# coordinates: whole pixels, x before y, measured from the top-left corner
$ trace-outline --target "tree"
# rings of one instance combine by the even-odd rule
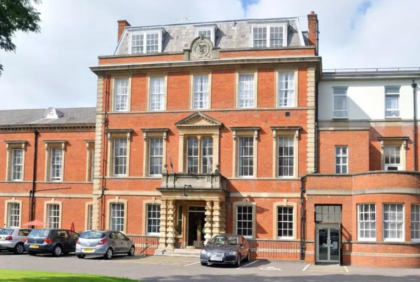
[[[13,36],[16,31],[31,32],[39,32],[40,28],[38,24],[40,21],[40,13],[34,8],[32,4],[36,4],[41,2],[41,0],[0,0],[0,48],[8,52],[16,50],[16,45],[12,41]],[[3,67],[0,63],[0,76],[3,69]]]

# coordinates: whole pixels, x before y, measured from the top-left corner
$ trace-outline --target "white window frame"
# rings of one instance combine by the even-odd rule
[[[420,240],[420,204],[412,204],[411,207],[411,240],[417,242],[419,242]],[[413,236],[415,231],[419,233],[419,236],[416,238]],[[413,207],[416,207],[414,210]]]
[[[125,232],[125,224],[126,212],[125,203],[117,202],[113,202],[109,204],[110,213],[109,211],[109,229],[113,231]],[[117,219],[122,219],[122,223],[116,222],[118,223],[113,223],[113,221],[114,219],[119,220]],[[122,207],[122,209],[114,210],[112,209],[117,205],[120,207]],[[119,212],[120,212],[119,216],[114,216],[114,211]],[[113,227],[121,226],[122,228],[121,230],[117,228],[113,228]],[[121,215],[121,211],[122,213],[122,218]]]
[[[45,160],[45,181],[58,182],[64,181],[65,175],[65,165],[66,145],[67,141],[65,140],[44,140],[46,151]],[[61,151],[61,178],[56,180],[52,180],[52,151],[55,149],[60,149]]]
[[[216,26],[212,25],[208,25],[210,26],[197,26],[195,29],[195,37],[199,37],[200,30],[201,31],[210,31],[210,38],[207,38],[212,42],[213,46],[215,46],[215,42]]]
[[[23,140],[5,140],[7,152],[6,155],[6,181],[17,181],[15,182],[23,181],[25,178],[25,161],[26,151],[27,141]],[[22,172],[21,179],[17,180],[13,180],[13,150],[15,150],[16,149],[22,149]]]
[[[23,148],[15,148],[11,149],[12,154],[11,155],[12,159],[11,160],[11,181],[23,181],[24,167],[24,157],[25,153]],[[21,153],[20,157],[20,161],[19,163],[15,163],[16,159],[16,152],[20,152]],[[15,177],[16,169],[18,167],[20,167],[20,172],[19,177]]]
[[[200,172],[202,173],[212,173],[213,169],[213,154],[214,148],[213,143],[213,139],[214,138],[210,137],[205,136],[207,137],[202,137],[200,141],[201,153],[201,164],[200,162],[201,167]],[[207,154],[209,153],[204,151],[207,149],[210,149],[211,147],[211,154]],[[209,164],[205,165],[204,163],[205,158]],[[211,146],[205,146],[209,144],[211,144]],[[204,172],[204,171],[205,166],[206,167],[206,171]]]
[[[155,29],[151,30],[135,31],[130,31],[128,50],[129,54],[152,54],[161,53],[162,51],[163,33],[163,29]],[[147,52],[147,35],[151,35],[149,34],[157,34],[158,36],[158,48],[157,52]],[[142,52],[138,53],[133,53],[132,50],[133,45],[132,44],[133,36],[136,35],[142,35],[143,37],[143,48]]]
[[[53,147],[55,148],[51,148],[50,153],[50,180],[56,182],[63,181],[63,158],[64,156],[62,148],[61,148]],[[60,163],[55,163],[54,156],[55,158],[54,153],[56,152],[60,152]],[[59,166],[59,177],[56,177],[53,175],[55,171],[54,168],[54,166]]]
[[[335,174],[348,174],[349,172],[349,150],[348,146],[344,145],[339,145],[335,146],[335,159],[334,157],[335,163],[334,161],[335,165],[334,168]],[[341,149],[346,148],[346,154],[343,154],[343,150]],[[347,170],[346,172],[343,172],[343,167],[345,166]],[[337,158],[340,158],[340,162],[338,165],[337,161]],[[344,165],[343,161],[343,158],[346,158],[346,162]],[[339,166],[340,170],[341,171],[337,172],[337,166]],[[339,151],[341,152],[337,153],[337,149],[341,150]]]
[[[211,75],[207,73],[203,74],[193,74],[191,77],[191,109],[197,110],[210,109],[211,107]],[[196,78],[200,78],[198,77],[207,77],[207,91],[198,91],[196,92],[196,86],[195,88],[196,82]],[[207,93],[207,101],[205,101],[204,96],[203,99],[203,107],[196,107],[196,94],[197,92],[197,94],[202,93],[203,96]]]
[[[157,138],[152,137],[148,139],[149,151],[149,155],[148,153],[149,159],[148,173],[150,176],[154,176],[158,177],[162,175],[163,166],[164,160],[164,152],[163,152],[165,145],[164,147],[164,142],[163,138],[161,138],[157,137]],[[153,173],[151,172],[152,164],[152,158],[158,159],[159,158],[161,159],[160,172],[161,173]],[[161,149],[161,154],[159,155],[152,154],[153,150],[158,150],[156,149]],[[156,141],[159,141],[161,146],[160,148],[152,148],[156,143]]]
[[[277,170],[276,174],[278,178],[293,178],[295,175],[295,168],[296,164],[295,162],[296,158],[295,154],[296,154],[295,138],[292,136],[276,136],[277,140],[276,144],[277,144],[276,148],[277,154],[276,152],[277,160],[277,165],[276,163]],[[292,158],[293,165],[292,168],[292,174],[290,175],[280,175],[280,157],[287,158]],[[291,142],[293,150],[293,153],[294,154],[285,156],[286,155],[280,156],[279,148],[280,149],[279,145],[280,143],[280,139],[286,139]]]
[[[245,109],[250,108],[257,108],[258,104],[258,74],[257,70],[253,69],[248,69],[250,70],[240,70],[236,71],[236,79],[235,96],[236,94],[235,100],[236,108],[241,109],[241,108]],[[253,81],[254,79],[253,92],[254,92],[253,105],[252,107],[241,107],[240,104],[240,76],[243,75],[254,75]]]
[[[112,106],[112,110],[115,112],[128,112],[130,111],[131,97],[131,78],[127,77],[114,77],[112,86],[113,84]],[[126,94],[121,94],[117,93],[117,81],[127,80],[127,90]],[[117,96],[126,96],[126,104],[124,109],[117,109]]]
[[[287,108],[296,107],[298,104],[297,98],[298,90],[298,71],[294,70],[279,70],[275,72],[276,78],[275,77],[276,85],[276,94],[275,107],[280,108]],[[286,74],[293,74],[293,89],[289,88],[285,89],[280,89],[280,85],[281,85],[280,81],[280,76],[284,75],[288,75]],[[293,91],[293,98],[290,99],[291,103],[290,101],[287,105],[280,105],[280,93],[281,91],[285,91],[288,93],[292,91]],[[290,82],[288,79],[289,83],[290,83],[291,79]]]
[[[146,206],[146,234],[150,236],[156,236],[160,234],[160,220],[161,204],[159,203],[147,203]],[[150,228],[149,221],[150,220],[157,220],[158,224],[154,226],[156,227],[157,226],[158,231],[156,232],[149,232],[149,226]],[[152,207],[155,207],[159,206],[158,209],[160,210],[153,210],[153,208],[152,209],[150,212],[155,213],[159,216],[150,218],[149,216],[149,208]]]
[[[94,204],[93,202],[89,202],[85,204],[86,209],[85,220],[85,230],[93,230],[95,229],[93,225],[93,212]]]
[[[388,171],[390,167],[395,167],[399,168],[396,170],[402,170],[402,161],[401,146],[395,145],[385,145],[383,151],[384,149],[384,170]],[[399,155],[400,162],[398,163],[386,163],[386,159],[387,151],[391,149],[391,148],[395,150]],[[396,155],[392,156],[396,159],[397,156]]]
[[[277,229],[275,230],[277,238],[283,240],[291,240],[295,238],[295,228],[296,230],[295,223],[296,225],[295,218],[295,208],[294,206],[282,205],[278,205],[275,210],[277,217],[276,215],[277,221]],[[293,224],[291,229],[287,227],[286,230],[291,230],[293,235],[289,236],[280,236],[278,235],[280,228],[280,224],[291,224],[289,223]],[[287,213],[287,216],[292,216],[291,222],[288,218],[285,222],[284,220],[279,218],[279,209],[291,209],[291,213]]]
[[[405,241],[405,217],[404,212],[405,214],[405,209],[404,204],[396,203],[384,203],[383,206],[383,241],[388,242],[401,242]],[[385,206],[387,206],[388,205],[397,205],[395,206],[401,205],[402,207],[402,212],[401,210],[402,216],[402,226],[401,231],[402,229],[402,234],[401,238],[386,238],[385,235],[386,228],[385,227],[387,221],[385,219],[385,212],[386,214]],[[394,221],[388,220],[391,224],[394,223],[394,224],[401,223],[401,221]]]
[[[333,87],[333,94],[332,109],[333,113],[332,118],[335,119],[348,119],[349,115],[348,110],[348,87]],[[342,110],[336,110],[335,107],[335,98],[337,97],[345,97],[346,104],[346,108]],[[338,93],[340,94],[335,93],[336,88],[337,89],[345,89],[346,93],[344,94]],[[344,112],[345,114],[345,116],[340,117],[335,115],[336,112]]]
[[[288,34],[287,23],[272,23],[268,24],[256,24],[251,26],[250,46],[254,48],[267,48],[272,47],[271,44],[271,27],[282,27],[283,29],[283,42],[282,46],[277,46],[272,48],[288,47],[287,46],[288,38]],[[266,35],[267,33],[266,40],[266,46],[264,47],[256,47],[254,44],[254,28],[263,28],[265,27],[266,29]]]
[[[245,204],[237,204],[239,205],[235,205],[235,233],[241,235],[245,238],[250,239],[254,238],[255,234],[255,209],[255,205]],[[239,232],[239,221],[248,223],[251,222],[251,235],[244,235]],[[246,220],[242,219],[240,221],[239,216],[239,208],[247,208],[248,210],[246,214],[249,215],[250,213],[252,218],[251,221],[247,219]],[[249,227],[244,228],[242,226],[241,229],[249,229]]]
[[[200,171],[200,139],[202,139],[195,136],[188,136],[186,142],[186,173],[192,173],[192,174],[201,172]],[[197,142],[196,151],[197,149],[197,154],[195,155],[189,155],[190,140],[196,140]],[[195,172],[190,172],[189,167],[190,169],[190,158],[193,158],[197,160],[197,166],[192,165],[191,167],[197,167],[197,171]],[[192,150],[196,150],[193,148],[195,148],[193,144],[192,146]]]
[[[401,114],[401,90],[400,86],[386,86],[385,89],[385,118],[400,118]],[[397,97],[398,99],[398,108],[395,109],[393,108],[388,109],[387,106],[387,98],[390,97]],[[390,89],[398,89],[398,92],[396,92],[388,93],[389,88]],[[394,111],[398,111],[398,115],[388,115],[388,112],[396,112]]]
[[[238,154],[237,167],[237,173],[238,177],[243,178],[250,178],[254,177],[255,173],[254,174],[255,165],[256,165],[254,156],[255,156],[254,150],[256,150],[255,146],[254,145],[254,138],[251,136],[240,136],[242,137],[238,137],[238,146],[237,150]],[[252,160],[252,169],[253,173],[249,175],[241,175],[240,170],[241,172],[241,157],[243,158],[247,158]],[[245,140],[243,139],[249,139],[248,141],[250,140],[252,145],[252,149],[253,151],[251,155],[241,156],[241,140]]]
[[[14,201],[10,201],[6,203],[5,202],[7,214],[6,212],[7,219],[6,222],[6,227],[20,227],[21,219],[21,213],[22,203],[20,202]],[[17,208],[13,208],[12,206],[15,206],[16,204]],[[16,223],[17,224],[12,224],[12,223]]]
[[[376,211],[376,205],[373,203],[364,203],[362,204],[358,204],[357,207],[357,231],[358,241],[376,241],[377,235],[377,225],[376,218],[377,220]],[[370,232],[373,230],[370,228],[361,228],[362,223],[363,224],[372,224],[370,223],[374,223],[375,229],[374,228],[375,235],[374,237],[370,237],[362,236],[362,231],[366,231]],[[369,217],[368,218],[367,220],[361,220],[361,214],[365,214]],[[370,217],[371,214],[375,214],[374,215],[375,220],[371,220]],[[372,205],[374,208],[373,213],[370,209]],[[367,206],[369,210],[365,210]]]
[[[46,223],[50,224],[47,227],[56,229],[61,228],[61,203],[51,202],[46,204]],[[55,211],[51,211],[52,207],[57,208]],[[51,214],[51,212],[55,212],[58,214]]]
[[[128,164],[129,157],[128,159],[129,151],[129,141],[125,138],[115,138],[113,141],[113,152],[112,150],[113,158],[112,166],[113,176],[119,177],[123,177],[128,175],[128,168],[129,162]],[[116,159],[117,157],[120,158],[125,158],[125,173],[116,173]],[[117,144],[120,141],[125,141],[125,155],[117,156]],[[123,149],[124,149],[124,148],[120,148]]]
[[[257,107],[256,102],[256,90],[257,92],[255,79],[256,79],[255,73],[238,73],[238,102],[237,104],[238,108],[255,108]],[[241,77],[244,77],[242,76],[252,77],[252,81],[247,81],[247,86],[248,86],[252,85],[252,89],[244,89],[242,89],[243,84],[241,82]],[[247,96],[245,95],[247,97],[242,97],[244,96],[244,91],[246,91],[251,92],[251,90],[252,90],[252,97]],[[242,105],[242,102],[251,104],[250,103],[251,98],[252,100],[252,105]]]
[[[162,75],[158,76],[159,75],[148,76],[148,100],[147,102],[149,111],[162,111],[166,110],[167,82],[167,77],[166,75]],[[162,93],[156,94],[157,93],[152,93],[154,89],[153,84],[154,79],[159,79],[163,80],[163,85],[161,85],[162,90],[161,88]],[[161,96],[161,104],[159,108],[153,108],[152,106],[153,100],[153,96],[159,96],[157,95]]]

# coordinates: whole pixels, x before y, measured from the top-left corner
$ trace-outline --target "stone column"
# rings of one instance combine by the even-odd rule
[[[167,201],[165,200],[161,200],[160,220],[160,232],[159,245],[158,249],[163,250],[166,248],[166,235],[167,215]],[[147,234],[147,229],[146,232]]]
[[[221,210],[220,201],[214,201],[213,205],[212,224],[212,235],[215,235],[220,234],[220,222]]]
[[[221,210],[220,213],[221,214],[220,217],[220,234],[222,234],[226,233],[226,204],[225,202],[221,202],[220,205]]]
[[[204,227],[205,237],[204,235],[206,245],[208,242],[212,237],[212,201],[207,201],[206,200],[205,222],[206,220]]]
[[[166,244],[167,242],[166,250],[174,250],[174,239],[175,235],[174,228],[174,202],[173,200],[169,200],[168,202],[167,217],[167,237]]]

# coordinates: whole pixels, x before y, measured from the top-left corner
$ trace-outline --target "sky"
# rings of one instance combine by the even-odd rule
[[[341,68],[420,67],[420,44],[418,12],[420,8],[420,0],[175,0],[44,0],[37,7],[41,15],[41,33],[16,33],[14,39],[18,49],[14,52],[0,51],[0,62],[5,66],[0,81],[0,109],[84,107],[96,106],[96,77],[88,67],[97,65],[99,55],[112,55],[117,45],[117,20],[126,20],[133,26],[176,23],[183,21],[190,22],[252,18],[287,17],[300,17],[302,29],[307,30],[307,15],[312,11],[316,12],[319,20],[320,40],[319,50],[322,57],[324,69]]]

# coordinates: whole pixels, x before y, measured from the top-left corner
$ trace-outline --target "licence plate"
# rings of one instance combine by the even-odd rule
[[[39,245],[31,245],[30,248],[39,248]]]
[[[223,261],[223,257],[215,256],[211,256],[210,260],[213,261]]]
[[[88,248],[84,248],[83,251],[84,252],[86,252],[91,253],[95,251],[95,249]]]

